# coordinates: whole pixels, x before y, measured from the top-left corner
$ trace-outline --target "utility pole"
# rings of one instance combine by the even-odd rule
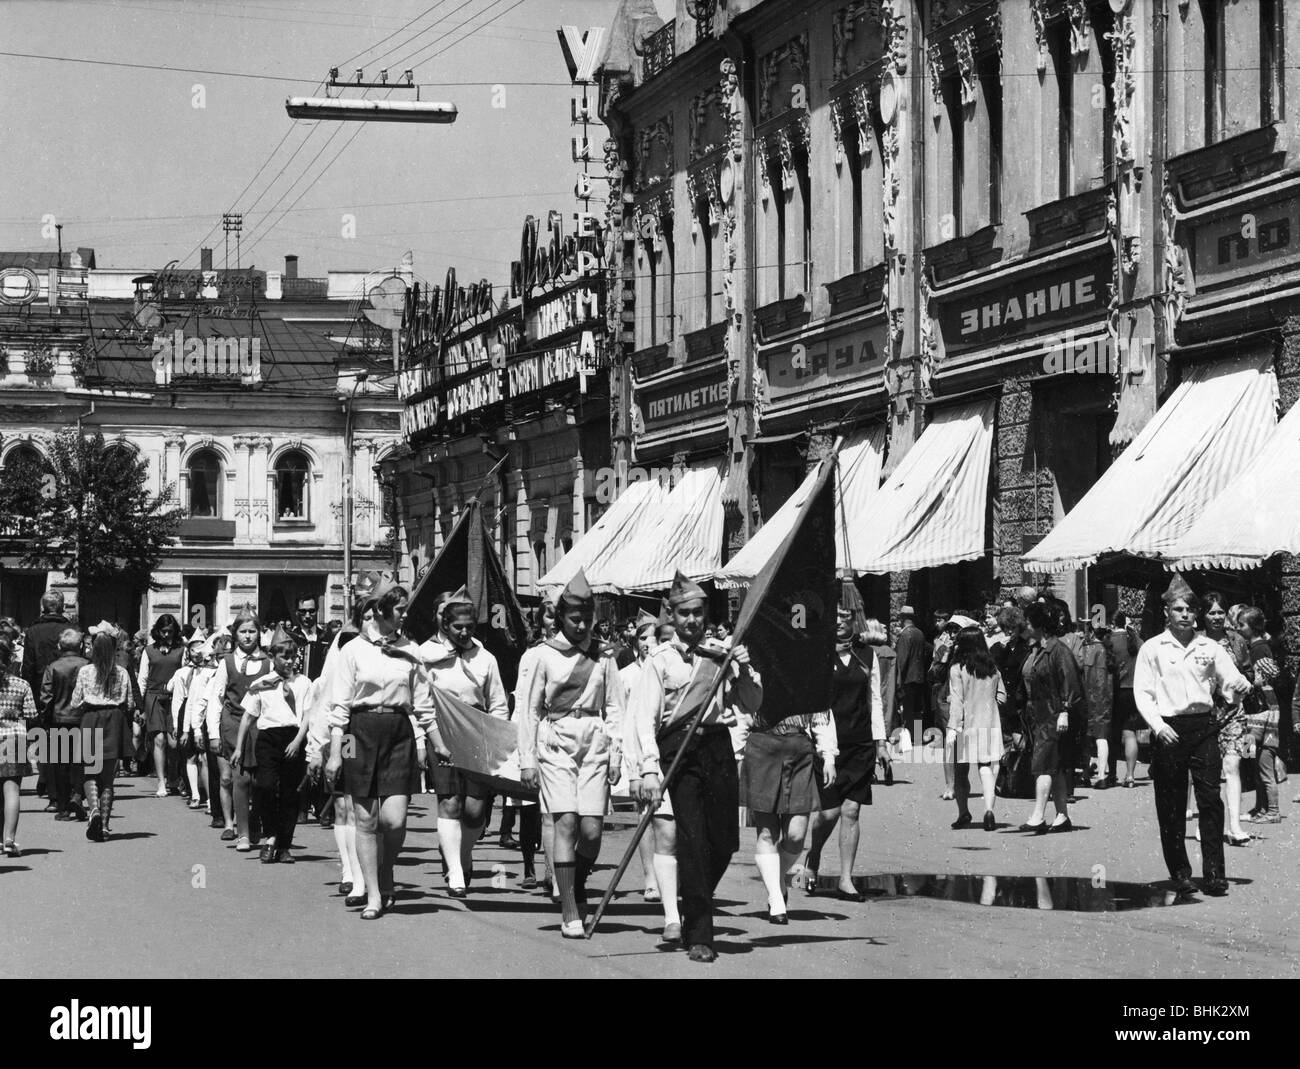
[[[242,233],[242,213],[222,213],[222,225],[225,236],[225,269],[229,271],[229,237],[232,232],[236,235],[237,249],[237,267],[239,266],[240,246],[240,237]]]
[[[352,551],[353,510],[354,495],[353,478],[354,474],[353,451],[354,413],[353,408],[357,390],[368,379],[369,371],[359,370],[356,375],[345,406],[344,443],[344,494],[342,524],[345,617],[351,618],[353,606]]]

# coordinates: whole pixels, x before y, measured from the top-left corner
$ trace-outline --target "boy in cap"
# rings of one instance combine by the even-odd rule
[[[1142,644],[1134,668],[1134,699],[1139,712],[1152,731],[1153,748],[1151,769],[1163,855],[1179,893],[1195,893],[1186,847],[1184,806],[1190,774],[1198,805],[1204,880],[1202,891],[1220,897],[1228,892],[1223,849],[1224,811],[1219,789],[1222,760],[1218,743],[1218,724],[1213,710],[1216,689],[1232,705],[1251,689],[1223,646],[1194,630],[1200,601],[1177,572],[1164,596],[1167,630]]]
[[[728,653],[716,639],[711,645],[704,642],[708,611],[705,591],[678,571],[668,598],[677,641],[658,647],[647,660],[629,703],[627,736],[633,771],[640,778],[642,799],[656,809],[663,802],[670,803],[676,831],[676,865],[681,887],[683,910],[682,936],[693,961],[714,962],[712,895],[738,847],[739,782],[728,723],[732,704],[751,714],[762,704],[762,685],[743,644],[730,648],[730,676],[692,739],[688,737],[689,723],[709,693]],[[689,741],[668,799],[661,789],[662,772]],[[659,873],[665,904],[670,893]]]
[[[623,690],[612,651],[593,638],[594,595],[581,569],[557,599],[559,633],[538,646],[528,700],[518,719],[520,777],[526,787],[539,788],[542,808],[553,816],[555,826],[552,864],[560,895],[563,920],[560,933],[568,939],[585,936],[580,907],[586,900],[586,881],[599,853],[603,821],[608,809],[609,787],[618,780],[622,761]]]

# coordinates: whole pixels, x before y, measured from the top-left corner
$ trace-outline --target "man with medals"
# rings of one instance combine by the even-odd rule
[[[682,895],[682,938],[692,961],[714,962],[712,895],[739,846],[738,826],[739,784],[728,721],[734,719],[733,705],[748,713],[757,712],[763,700],[762,683],[743,644],[727,650],[720,641],[704,642],[708,614],[705,590],[678,572],[668,598],[676,640],[657,647],[646,661],[629,701],[626,733],[633,772],[639,779],[641,798],[654,808],[668,801],[676,827],[676,864]],[[712,692],[729,653],[728,675],[693,737],[688,730],[694,715]],[[662,789],[662,775],[684,747],[677,775],[666,798]],[[660,884],[665,903],[671,891]]]
[[[622,760],[623,689],[612,650],[593,638],[594,596],[581,569],[558,598],[558,634],[538,646],[528,700],[518,719],[519,761],[523,786],[540,790],[541,806],[554,820],[554,852],[551,861],[559,891],[562,914],[561,934],[568,939],[584,937],[581,907],[586,902],[586,881],[599,853],[603,821],[608,809],[609,788],[619,777]]]

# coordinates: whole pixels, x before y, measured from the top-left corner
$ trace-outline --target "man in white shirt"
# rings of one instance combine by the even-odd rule
[[[1204,881],[1201,889],[1208,895],[1223,896],[1228,890],[1223,849],[1224,811],[1219,789],[1222,760],[1218,743],[1219,724],[1213,708],[1216,690],[1233,704],[1251,689],[1222,645],[1194,631],[1199,601],[1181,576],[1176,574],[1164,596],[1168,629],[1141,645],[1134,668],[1134,699],[1139,712],[1150,728],[1153,740],[1152,775],[1163,854],[1176,890],[1184,894],[1196,892],[1185,844],[1185,806],[1189,772],[1198,804]]]

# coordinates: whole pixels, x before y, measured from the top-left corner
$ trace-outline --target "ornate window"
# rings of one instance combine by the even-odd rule
[[[7,470],[25,468],[29,470],[44,471],[47,466],[46,460],[39,450],[28,444],[20,444],[15,446],[5,455],[3,467]]]
[[[277,523],[310,520],[310,464],[307,458],[300,450],[292,449],[282,454],[276,462],[274,472],[275,519]]]
[[[188,463],[188,482],[189,516],[196,518],[221,518],[220,487],[222,467],[219,457],[212,450],[202,449],[193,454]]]

